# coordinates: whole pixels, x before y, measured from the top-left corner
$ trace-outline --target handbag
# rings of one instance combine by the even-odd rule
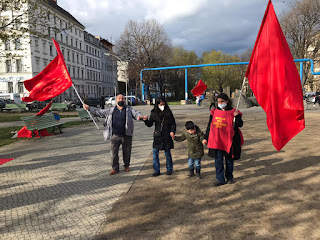
[[[153,136],[156,137],[161,137],[161,134],[163,126],[164,120],[164,116],[163,119],[161,123],[161,126],[160,131],[154,130]]]

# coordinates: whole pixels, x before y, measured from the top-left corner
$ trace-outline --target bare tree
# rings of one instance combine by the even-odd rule
[[[290,10],[286,14],[281,17],[281,23],[283,31],[286,37],[291,49],[292,54],[296,58],[310,58],[315,59],[319,55],[320,43],[320,0],[302,0],[300,1],[295,1],[292,5]],[[309,64],[305,69],[304,79],[304,83],[308,82],[308,73],[310,69]],[[313,81],[310,78],[309,81]]]
[[[134,84],[136,89],[138,89],[140,83],[139,78],[140,70],[146,67],[154,67],[166,65],[167,57],[170,51],[170,42],[162,26],[155,20],[150,20],[139,22],[130,20],[127,24],[124,31],[121,35],[119,40],[116,45],[118,54],[123,58],[129,60],[128,74],[130,80],[130,84]],[[146,73],[144,76],[144,81],[151,83],[157,80],[153,77],[153,73]]]

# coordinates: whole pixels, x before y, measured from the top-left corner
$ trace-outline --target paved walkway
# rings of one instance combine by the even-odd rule
[[[0,166],[0,239],[6,240],[69,239],[94,239],[108,211],[112,205],[122,194],[127,192],[144,163],[146,158],[150,158],[152,139],[152,128],[146,128],[142,122],[136,122],[133,146],[131,172],[127,173],[122,172],[112,177],[108,175],[111,166],[110,149],[110,144],[103,141],[101,131],[95,130],[93,126],[69,128],[65,129],[63,134],[45,138],[22,141],[0,148],[0,158],[14,157],[13,161]]]
[[[154,128],[146,128],[142,122],[136,122],[135,135],[133,139],[133,144],[131,172],[127,173],[122,172],[118,175],[112,177],[108,175],[111,166],[110,143],[103,141],[101,131],[96,130],[93,125],[83,127],[66,128],[63,134],[44,138],[19,141],[13,144],[0,148],[0,158],[14,158],[14,160],[0,166],[0,239],[7,240],[69,239],[94,239],[99,232],[101,226],[113,203],[129,190],[145,161],[151,159],[152,133]],[[190,113],[209,114],[207,107],[198,107],[193,105],[171,107],[176,117]],[[137,106],[136,109],[149,114],[151,106]]]

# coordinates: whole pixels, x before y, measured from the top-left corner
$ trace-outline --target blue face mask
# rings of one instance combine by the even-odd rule
[[[223,104],[218,104],[218,106],[220,109],[224,109],[227,105],[226,103],[221,103]]]

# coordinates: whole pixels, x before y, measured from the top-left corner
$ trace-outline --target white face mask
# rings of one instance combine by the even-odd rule
[[[223,104],[218,104],[218,106],[220,109],[224,109],[227,105],[226,103],[221,103]]]
[[[162,111],[164,111],[165,106],[162,105],[158,105],[159,109]]]

